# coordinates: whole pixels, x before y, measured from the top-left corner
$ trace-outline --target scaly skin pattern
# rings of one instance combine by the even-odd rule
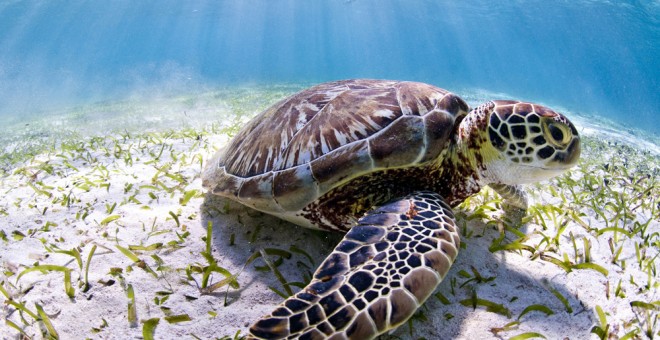
[[[490,185],[507,200],[509,205],[526,210],[526,199],[522,190],[518,185],[547,179],[559,174],[576,164],[580,152],[578,135],[573,125],[562,116],[542,106],[516,101],[491,101],[474,109],[457,125],[456,132],[450,136],[447,147],[433,160],[426,163],[402,168],[388,169],[360,176],[327,192],[295,214],[310,222],[311,227],[329,230],[346,231],[370,208],[415,191],[431,190],[441,195],[450,206],[456,206],[468,197],[477,193],[484,185]],[[494,132],[493,123],[497,124],[498,130]]]
[[[540,105],[516,101],[490,101],[468,112],[466,103],[448,91],[420,83],[367,80],[351,80],[322,84],[283,100],[261,114],[236,136],[227,148],[216,155],[203,175],[203,185],[212,192],[305,227],[348,232],[345,237],[319,268],[310,284],[250,327],[250,338],[278,339],[295,338],[369,339],[396,327],[407,320],[444,278],[458,252],[459,235],[450,209],[488,184],[502,196],[508,205],[524,211],[528,202],[520,184],[545,180],[562,173],[577,163],[580,152],[580,140],[576,129],[564,116]]]
[[[288,299],[273,311],[252,326],[248,338],[262,339],[369,339],[396,327],[405,322],[430,295],[446,275],[458,252],[460,236],[450,208],[437,193],[419,192],[394,201],[371,211],[361,218],[318,269],[309,285],[304,289]]]
[[[318,85],[294,95],[274,105],[256,117],[231,140],[229,144],[212,159],[202,177],[204,186],[215,194],[230,198],[255,209],[281,217],[297,224],[312,228],[345,230],[350,224],[337,225],[314,219],[315,211],[308,209],[309,216],[301,216],[301,211],[321,196],[363,176],[376,176],[381,172],[393,169],[417,168],[436,160],[446,147],[457,121],[467,114],[468,105],[457,96],[445,90],[423,83],[374,80],[346,80]]]

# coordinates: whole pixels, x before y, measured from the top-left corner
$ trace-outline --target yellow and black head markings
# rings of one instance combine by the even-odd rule
[[[506,154],[507,158],[516,163],[535,165],[542,167],[547,167],[564,164],[569,167],[575,165],[579,157],[580,140],[576,129],[566,118],[542,106],[533,104],[511,101],[495,101],[486,105],[491,109],[490,122],[488,132],[490,140],[494,147]]]

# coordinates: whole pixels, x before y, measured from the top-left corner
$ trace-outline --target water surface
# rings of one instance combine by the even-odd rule
[[[479,89],[500,93],[503,97],[525,99],[612,119],[626,126],[635,126],[657,134],[660,124],[656,111],[660,104],[660,1],[510,1],[494,3],[486,0],[452,1],[409,1],[353,0],[301,1],[289,0],[204,1],[138,1],[119,0],[106,2],[88,1],[6,1],[0,5],[0,118],[47,115],[56,110],[89,103],[202,92],[222,86],[242,86],[248,84],[313,83],[337,79],[362,77],[419,80],[458,92]]]

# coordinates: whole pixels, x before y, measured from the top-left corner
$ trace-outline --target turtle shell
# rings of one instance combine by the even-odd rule
[[[321,84],[302,91],[277,103],[258,115],[234,137],[230,143],[213,157],[203,175],[203,185],[215,194],[228,197],[262,211],[281,214],[299,211],[325,193],[357,177],[388,169],[418,166],[437,158],[446,146],[455,124],[467,113],[468,105],[459,97],[445,90],[423,83],[363,79],[339,81]]]

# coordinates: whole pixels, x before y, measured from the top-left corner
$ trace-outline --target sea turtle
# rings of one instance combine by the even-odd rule
[[[400,326],[420,307],[446,275],[459,250],[459,233],[451,208],[488,184],[512,206],[525,209],[528,201],[519,184],[548,179],[565,171],[577,163],[580,152],[580,139],[574,126],[562,115],[540,105],[517,101],[497,100],[488,102],[468,111],[468,105],[454,93],[424,83],[361,79],[324,83],[302,91],[275,104],[257,116],[234,137],[227,146],[213,157],[203,175],[203,185],[213,193],[239,202],[247,206],[309,228],[348,232],[320,266],[307,286],[251,326],[249,338],[368,339]]]

